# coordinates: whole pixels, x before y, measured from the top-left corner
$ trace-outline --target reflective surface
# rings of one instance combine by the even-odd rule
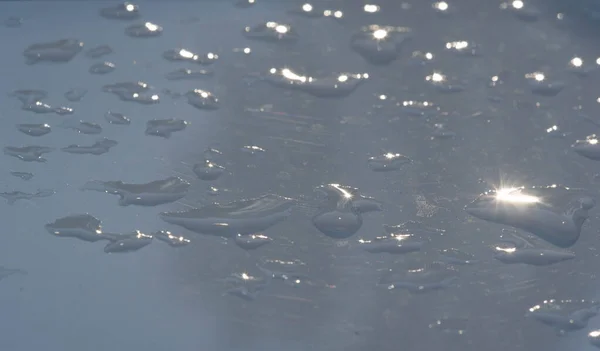
[[[600,347],[599,286],[596,277],[600,171],[597,22],[600,5],[591,0],[570,3],[533,1],[320,1],[313,3],[289,1],[234,0],[217,2],[129,3],[73,2],[1,2],[0,40],[3,44],[0,93],[3,186],[0,204],[3,233],[0,255],[2,350],[105,350],[109,349],[180,350],[590,350]]]

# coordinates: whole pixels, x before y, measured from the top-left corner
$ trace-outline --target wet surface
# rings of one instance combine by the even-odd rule
[[[198,208],[175,212],[164,212],[160,214],[160,218],[168,223],[180,226],[196,233],[228,237],[233,237],[238,234],[247,235],[263,231],[288,218],[294,203],[292,199],[271,195],[264,195],[256,198],[240,200],[223,204],[215,203]]]
[[[89,68],[89,73],[98,75],[102,75],[107,74],[112,72],[116,69],[116,65],[115,64],[111,62],[106,61],[104,62],[92,64]]]
[[[82,154],[101,155],[106,153],[110,151],[110,149],[118,144],[117,141],[106,138],[103,138],[98,140],[89,146],[74,144],[61,148],[62,151],[73,154]]]
[[[82,134],[92,135],[96,135],[102,133],[102,126],[96,123],[80,120],[65,120],[60,126],[66,129],[70,129]]]
[[[55,194],[54,190],[50,190],[44,189],[46,190],[39,190],[34,193],[28,193],[20,191],[16,191],[6,192],[0,193],[0,197],[3,197],[10,206],[19,200],[29,200],[37,198],[49,197]]]
[[[213,76],[213,72],[206,70],[196,70],[186,69],[182,68],[182,69],[175,70],[170,72],[165,75],[166,79],[171,80],[189,80],[204,79]]]
[[[141,24],[137,24],[129,26],[125,29],[125,34],[131,37],[138,38],[148,38],[157,37],[162,35],[163,29],[162,27],[156,24],[149,22]]]
[[[211,3],[153,2],[103,4],[1,3],[3,53],[1,102],[4,178],[1,206],[3,233],[0,249],[0,296],[5,302],[0,350],[62,349],[104,350],[114,348],[157,350],[306,350],[589,350],[600,347],[596,276],[600,171],[597,24],[600,6],[592,0],[568,3],[534,1],[486,2],[466,0],[429,2],[349,1],[290,2],[236,0]]]
[[[118,181],[89,181],[80,189],[85,190],[91,190],[119,195],[120,199],[118,203],[122,206],[134,205],[153,206],[174,202],[184,197],[190,186],[188,182],[176,177],[170,177],[162,180],[158,180],[143,184],[129,184]]]
[[[119,20],[134,20],[140,18],[141,15],[140,10],[138,5],[128,2],[124,2],[113,6],[102,8],[99,12],[101,16],[108,19]]]
[[[26,59],[25,63],[31,65],[42,62],[50,62],[63,63],[71,61],[83,48],[84,43],[76,39],[61,39],[56,41],[33,44],[26,48],[23,54]]]
[[[123,114],[118,112],[108,111],[104,114],[106,121],[111,124],[120,125],[130,125],[131,123],[131,119]]]
[[[23,133],[28,135],[37,137],[45,135],[51,132],[51,126],[45,123],[43,124],[19,124],[17,125],[17,129]]]
[[[28,172],[12,171],[11,170],[10,174],[25,181],[31,180],[33,177],[34,176],[33,173]]]
[[[211,52],[203,54],[194,53],[188,50],[184,49],[171,49],[163,52],[163,57],[167,60],[173,62],[184,62],[202,65],[210,65],[217,61],[219,57],[217,54]]]
[[[267,22],[245,27],[242,33],[248,39],[268,42],[277,43],[295,43],[299,37],[295,30],[288,24],[271,21]]]
[[[186,93],[187,99],[189,104],[194,107],[201,110],[217,110],[220,106],[218,98],[211,93],[211,92],[199,89],[195,89]]]
[[[87,89],[79,88],[73,88],[75,89],[71,89],[64,94],[65,97],[68,101],[73,102],[77,102],[81,100],[87,93]]]
[[[184,120],[178,119],[168,119],[162,120],[156,119],[156,120],[147,121],[145,134],[148,135],[157,136],[165,138],[170,138],[173,132],[183,131],[186,127],[188,123]]]
[[[23,161],[30,162],[44,162],[48,161],[42,156],[55,150],[54,148],[42,146],[25,146],[21,147],[15,146],[6,146],[4,149],[4,154],[15,157]]]
[[[98,45],[98,46],[90,48],[85,52],[85,56],[89,58],[96,59],[113,53],[113,49],[110,46],[106,45]]]

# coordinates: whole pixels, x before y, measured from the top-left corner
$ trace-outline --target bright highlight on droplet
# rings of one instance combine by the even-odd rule
[[[511,3],[511,4],[514,9],[522,9],[524,6],[524,2],[520,0],[516,0]]]
[[[521,193],[521,188],[503,188],[496,191],[496,199],[500,201],[515,203],[537,203],[541,201],[538,197]]]
[[[381,8],[377,5],[371,4],[367,4],[365,5],[364,6],[364,12],[373,13],[378,12],[380,9]]]
[[[591,145],[595,145],[598,144],[598,140],[596,136],[597,135],[592,135],[586,138],[586,142]]]
[[[146,28],[151,31],[157,31],[159,28],[159,26],[149,22],[146,22],[145,25]]]
[[[437,82],[441,82],[445,80],[445,76],[443,74],[436,72],[433,73],[433,74],[426,77],[427,82],[428,81]]]
[[[305,76],[301,76],[286,68],[285,68],[281,70],[281,75],[285,78],[294,81],[302,82],[306,82],[307,81],[307,77]],[[278,69],[273,68],[272,70],[271,68],[271,73],[276,73]]]
[[[353,198],[353,197],[352,193],[345,189],[339,184],[330,184],[330,186],[339,191],[341,194],[345,199],[349,199]]]
[[[544,81],[546,78],[545,79],[545,74],[540,72],[535,72],[524,75],[526,76],[524,77],[528,79],[533,79],[538,82]]]
[[[281,34],[284,34],[288,32],[288,30],[287,26],[282,25],[278,25],[275,27],[275,31]]]
[[[469,44],[467,41],[456,41],[454,42],[450,42],[446,43],[446,48],[449,49],[462,50],[468,48]]]
[[[495,251],[499,251],[507,253],[512,253],[516,252],[517,249],[513,247],[509,248],[505,248],[497,246],[495,249],[497,250]]]
[[[189,58],[187,59],[195,57],[193,56],[195,55],[191,52],[185,49],[181,49],[179,52],[180,57]]]
[[[408,106],[419,105],[426,107],[430,106],[430,102],[426,101],[421,102],[415,101],[403,101],[402,105],[404,106]]]
[[[388,32],[386,30],[382,29],[378,29],[373,32],[373,37],[378,40],[381,40],[388,36]]]
[[[575,58],[571,59],[570,64],[575,67],[581,67],[583,65],[583,61],[582,59],[578,57],[573,57]]]
[[[442,2],[438,2],[433,5],[434,8],[440,11],[444,11],[448,10],[449,6],[447,2],[443,1]]]

